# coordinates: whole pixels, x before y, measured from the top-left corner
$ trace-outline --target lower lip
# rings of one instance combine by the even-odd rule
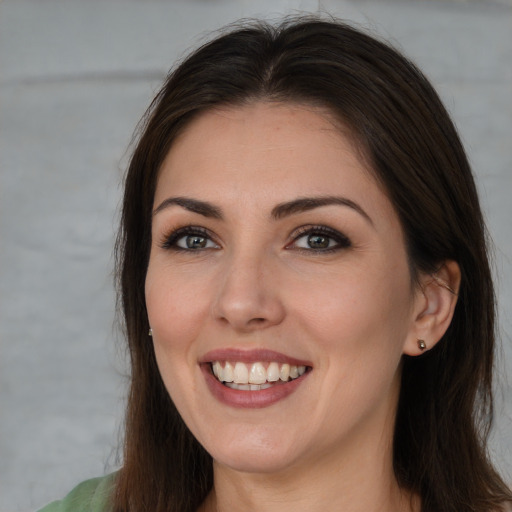
[[[276,384],[269,388],[261,390],[253,391],[247,390],[243,391],[229,388],[220,382],[211,372],[209,364],[202,364],[201,369],[204,375],[210,391],[216,399],[223,403],[232,407],[241,408],[262,408],[267,407],[291,395],[301,384],[309,372],[304,373],[303,375],[291,381],[284,383]]]

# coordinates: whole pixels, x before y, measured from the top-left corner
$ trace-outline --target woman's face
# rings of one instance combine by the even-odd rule
[[[318,109],[285,104],[256,103],[248,106],[211,111],[196,118],[175,142],[162,166],[155,193],[151,252],[146,281],[146,299],[157,362],[168,392],[190,430],[218,463],[238,470],[270,472],[335,457],[390,448],[399,385],[400,362],[404,347],[413,334],[417,293],[412,287],[401,226],[391,203],[366,169],[346,136]]]

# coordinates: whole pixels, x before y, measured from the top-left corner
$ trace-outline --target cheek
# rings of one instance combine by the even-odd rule
[[[179,349],[180,345],[185,344],[193,338],[195,330],[199,328],[200,324],[199,319],[209,312],[208,280],[200,278],[191,272],[184,270],[175,273],[165,264],[150,261],[145,286],[146,305],[150,324],[155,333],[159,334],[158,338],[165,342],[169,345],[168,349]]]
[[[296,304],[300,304],[302,313],[295,316],[303,323],[298,328],[317,344],[319,351],[318,369],[325,378],[322,382],[322,391],[319,395],[318,407],[326,412],[324,418],[329,425],[347,424],[349,410],[355,419],[372,414],[381,402],[390,405],[386,397],[394,398],[389,393],[398,378],[403,346],[409,330],[410,304],[409,284],[407,278],[400,282],[380,273],[369,271],[358,275],[333,278],[313,288],[314,292],[301,294],[296,290]]]
[[[208,310],[206,303],[203,299],[205,290],[198,289],[201,282],[192,279],[188,272],[172,272],[167,263],[150,260],[145,285],[145,293],[149,322],[153,330],[153,335],[152,339],[159,370],[168,392],[179,410],[187,416],[188,405],[194,393],[194,381],[191,372],[196,370],[197,353],[194,342],[197,338],[201,323],[199,319],[202,313]]]
[[[404,329],[407,325],[410,308],[409,282],[406,275],[402,279],[399,273],[384,272],[377,266],[354,272],[341,272],[310,276],[303,276],[299,285],[286,285],[290,290],[290,306],[296,309],[296,316],[304,325],[318,333],[318,338],[335,344],[357,342],[358,346],[380,340],[385,341],[386,337],[397,338],[404,334]]]
[[[353,411],[356,416],[370,413],[387,394],[392,383],[396,381],[404,344],[409,328],[410,299],[408,279],[392,278],[373,267],[357,274],[331,275],[329,279],[317,281],[315,286],[307,287],[308,292],[304,294],[304,288],[295,290],[295,304],[301,310],[294,315],[298,320],[298,329],[318,346],[317,368],[324,376],[318,407],[325,411],[331,425],[346,421],[343,417],[348,411]],[[331,407],[335,402],[341,407]]]

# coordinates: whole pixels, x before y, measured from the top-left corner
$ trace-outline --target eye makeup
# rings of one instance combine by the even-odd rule
[[[191,225],[174,229],[164,236],[160,242],[159,245],[162,249],[178,251],[197,251],[211,249],[218,249],[220,247],[214,240],[210,231],[203,227]]]
[[[323,225],[305,225],[294,230],[290,236],[292,240],[283,247],[287,250],[295,250],[310,253],[318,253],[322,254],[335,252],[352,246],[350,239],[342,233],[330,227]],[[214,235],[207,229],[203,227],[195,225],[190,225],[173,229],[163,237],[159,244],[161,248],[166,250],[195,252],[198,251],[212,249],[219,249],[220,245],[216,241]]]
[[[309,252],[322,253],[322,254],[335,252],[352,246],[350,239],[345,235],[337,230],[324,225],[308,225],[300,227],[292,233],[291,237],[293,238],[292,242],[286,245],[285,248]]]

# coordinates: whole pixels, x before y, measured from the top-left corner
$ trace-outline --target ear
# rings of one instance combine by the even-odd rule
[[[459,265],[455,261],[447,260],[439,267],[435,274],[424,274],[420,276],[420,282],[415,293],[413,316],[413,324],[403,349],[405,355],[416,356],[432,348],[443,336],[451,323],[458,297],[458,291],[460,286],[461,276]]]

